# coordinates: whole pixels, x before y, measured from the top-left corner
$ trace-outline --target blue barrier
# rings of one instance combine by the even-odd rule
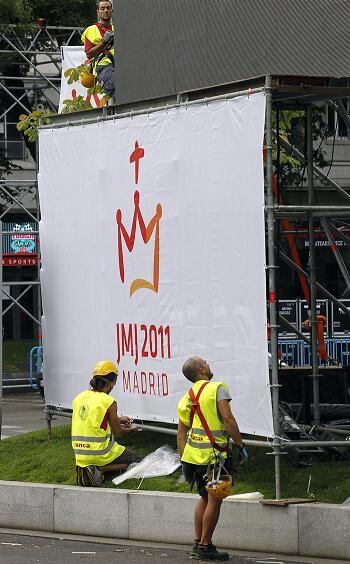
[[[311,350],[309,345],[305,341],[297,339],[279,339],[278,345],[284,360],[289,366],[311,366]],[[326,349],[329,357],[344,366],[349,366],[350,346],[350,338],[326,338],[325,343]],[[269,352],[271,352],[269,342]],[[321,366],[321,362],[319,359],[319,363]]]
[[[34,379],[41,370],[42,359],[42,355],[43,347],[41,346],[36,346],[38,347],[33,347],[30,352],[29,375],[30,385],[33,390],[37,391],[38,387],[36,383],[34,383]],[[34,355],[36,355],[35,366],[33,361]],[[33,375],[34,371],[34,367],[35,369],[35,374]]]

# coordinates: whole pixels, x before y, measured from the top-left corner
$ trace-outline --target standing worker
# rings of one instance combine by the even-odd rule
[[[318,351],[321,362],[324,364],[331,358],[328,355],[326,347],[324,338],[324,334],[326,330],[327,324],[327,319],[324,315],[316,314],[316,336],[318,343]],[[307,320],[303,322],[303,328],[306,329],[311,330],[312,325],[311,320],[311,310],[308,310],[309,316]]]
[[[228,553],[218,552],[216,548],[212,543],[212,536],[219,518],[222,500],[228,493],[219,498],[214,493],[206,482],[206,472],[209,481],[214,475],[209,466],[217,460],[223,460],[227,471],[233,471],[228,445],[230,436],[237,445],[239,464],[243,465],[247,462],[248,456],[237,424],[230,407],[231,396],[227,385],[222,382],[211,382],[213,375],[207,362],[199,357],[192,357],[185,362],[182,369],[184,375],[194,386],[183,396],[178,405],[178,413],[179,417],[177,438],[178,448],[182,463],[185,478],[191,485],[196,484],[200,499],[196,506],[194,515],[195,537],[190,557],[203,561],[221,561],[230,559]]]
[[[90,383],[91,389],[82,392],[75,397],[73,401],[72,428],[72,445],[76,460],[77,484],[83,486],[100,486],[103,481],[103,474],[126,470],[131,463],[141,461],[140,457],[130,449],[118,444],[114,439],[139,430],[132,424],[132,420],[127,416],[118,417],[116,401],[109,395],[117,382],[118,369],[113,362],[104,360],[97,363],[93,371],[93,377]]]
[[[95,75],[98,82],[109,96],[114,97],[115,90],[114,77],[114,28],[111,22],[113,9],[111,0],[99,0],[97,4],[97,23],[90,26],[84,31],[81,37],[83,42],[86,55],[91,62],[93,74]]]

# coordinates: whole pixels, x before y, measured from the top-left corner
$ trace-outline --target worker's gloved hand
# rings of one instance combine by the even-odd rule
[[[102,42],[105,46],[106,45],[112,41],[113,39],[114,41],[114,32],[111,30],[109,30],[105,32],[102,38]]]
[[[238,447],[238,462],[240,466],[244,466],[247,463],[248,459],[248,454],[244,444],[243,445],[242,447]]]

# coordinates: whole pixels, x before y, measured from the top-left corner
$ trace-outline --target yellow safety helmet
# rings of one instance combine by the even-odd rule
[[[84,71],[80,76],[80,82],[84,87],[88,89],[94,87],[95,85],[95,76],[91,73],[87,71]]]
[[[94,377],[103,376],[101,377],[106,376],[111,373],[118,375],[118,369],[116,365],[111,361],[107,360],[102,360],[104,361],[99,361],[95,366],[93,370],[93,375]]]
[[[219,481],[215,481],[209,482],[207,486],[206,485],[206,490],[214,497],[219,500],[223,500],[232,493],[232,477],[229,475],[224,475],[220,477]]]

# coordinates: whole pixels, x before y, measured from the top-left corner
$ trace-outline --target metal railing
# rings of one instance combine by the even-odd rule
[[[36,391],[38,390],[38,386],[35,380],[37,375],[41,372],[43,346],[38,346],[32,348],[30,352],[29,376],[30,385],[32,389]]]
[[[291,366],[311,366],[311,353],[310,346],[302,340],[296,339],[279,339],[278,344],[280,351],[283,356],[284,362]],[[350,346],[350,337],[344,337],[342,338],[325,338],[325,345],[329,358],[344,366],[349,366]],[[270,351],[270,342],[269,344],[269,353]],[[319,363],[321,366],[321,362],[319,358]]]

